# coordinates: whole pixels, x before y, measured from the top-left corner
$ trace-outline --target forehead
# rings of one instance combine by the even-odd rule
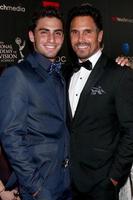
[[[92,28],[90,27],[96,28],[96,25],[92,17],[90,16],[77,16],[76,18],[75,16],[71,22],[70,27],[72,29],[76,28],[77,29],[88,28]]]
[[[43,28],[41,29],[45,28],[53,30],[59,29],[63,29],[63,25],[61,20],[55,17],[42,17],[44,18],[40,18],[37,22],[36,25],[36,29],[38,29]]]

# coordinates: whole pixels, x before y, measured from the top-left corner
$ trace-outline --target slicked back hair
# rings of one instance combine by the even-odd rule
[[[69,11],[68,16],[67,22],[67,26],[70,30],[70,25],[72,21],[75,17],[82,16],[88,16],[92,17],[96,25],[100,32],[103,28],[102,21],[102,17],[100,11],[96,8],[89,4],[84,4],[79,6],[74,7]]]
[[[64,22],[63,17],[59,9],[56,8],[51,6],[47,6],[49,7],[42,7],[36,11],[33,15],[29,26],[28,31],[30,31],[34,32],[35,29],[37,24],[38,20],[44,17],[55,17],[61,21],[64,28]]]

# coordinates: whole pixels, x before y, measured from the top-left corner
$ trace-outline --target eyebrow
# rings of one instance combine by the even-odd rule
[[[86,31],[93,31],[91,32],[96,31],[98,30],[96,29],[86,28],[82,30],[80,30],[77,28],[73,28],[69,30],[71,31],[69,32],[80,31],[78,32],[83,31],[83,32]]]
[[[51,31],[50,29],[45,28],[42,28],[38,29],[38,31]],[[58,31],[63,32],[63,29],[54,29],[56,30],[52,30],[52,31],[57,32]]]

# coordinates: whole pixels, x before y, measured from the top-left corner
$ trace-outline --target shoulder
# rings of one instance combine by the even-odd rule
[[[104,55],[104,58],[106,58],[106,63],[105,68],[109,70],[110,71],[114,71],[114,73],[121,74],[130,74],[132,77],[133,71],[130,67],[129,67],[125,65],[126,66],[122,66],[116,63],[115,60],[115,59],[110,58]]]
[[[15,78],[15,77],[19,79],[20,77],[24,77],[24,73],[25,75],[26,71],[29,71],[31,67],[29,62],[26,60],[25,60],[20,63],[18,63],[14,65],[8,67],[4,69],[2,73],[0,78],[2,79],[5,78],[11,79],[10,78],[12,79]]]
[[[114,59],[108,57],[104,55],[105,56],[101,56],[103,57],[101,58],[105,74],[106,79],[108,79],[112,84],[112,88],[113,86],[113,85],[117,85],[117,86],[121,84],[131,84],[132,86],[133,82],[133,70],[126,66],[123,66],[123,67],[117,64]]]
[[[26,66],[28,63],[24,61],[25,62],[8,67],[3,71],[0,77],[0,91],[3,88],[8,90],[9,92],[10,88],[13,89],[13,88],[18,90],[19,89],[23,87],[24,88],[26,88],[27,83],[25,73],[25,69],[28,67]]]

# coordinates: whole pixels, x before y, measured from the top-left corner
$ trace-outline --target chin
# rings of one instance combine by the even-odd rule
[[[82,60],[85,60],[89,58],[89,56],[82,56],[78,55],[78,58]]]

